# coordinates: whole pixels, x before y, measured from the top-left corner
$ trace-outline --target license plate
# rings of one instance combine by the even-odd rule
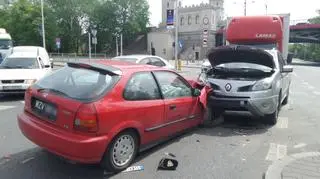
[[[3,86],[3,90],[18,90],[22,89],[22,86]]]
[[[46,104],[45,104],[41,101],[36,100],[35,103],[35,108],[41,111],[44,111],[46,106]]]

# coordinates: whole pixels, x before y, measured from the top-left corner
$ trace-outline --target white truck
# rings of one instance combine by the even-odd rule
[[[2,28],[0,28],[0,53],[1,55],[0,60],[3,59],[10,54],[13,46],[13,44],[11,36],[9,33],[7,33],[6,29]]]

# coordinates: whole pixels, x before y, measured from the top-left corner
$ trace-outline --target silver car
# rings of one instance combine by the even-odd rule
[[[276,50],[266,50],[243,46],[223,46],[212,50],[208,53],[208,57],[211,67],[206,73],[206,78],[203,80],[214,89],[208,96],[208,117],[212,119],[221,115],[225,112],[229,112],[246,113],[256,117],[265,119],[267,123],[274,125],[277,121],[278,115],[282,105],[287,104],[288,102],[291,80],[291,72],[293,72],[293,68],[287,65],[280,52]]]

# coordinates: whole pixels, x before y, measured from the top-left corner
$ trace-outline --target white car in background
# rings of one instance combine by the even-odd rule
[[[0,66],[0,94],[24,93],[27,88],[41,78],[52,72],[51,64],[45,64],[45,61],[40,57],[38,53],[24,52],[15,52],[4,59]]]
[[[41,57],[42,60],[45,65],[51,65],[51,67],[53,67],[52,60],[49,56],[49,55],[45,48],[38,46],[17,46],[12,49],[12,53],[22,52],[25,53],[37,53],[38,56]]]
[[[112,60],[127,61],[140,64],[144,64],[151,65],[155,66],[162,67],[173,70],[175,69],[173,65],[172,65],[166,60],[162,58],[157,56],[145,55],[128,55],[124,56],[118,56],[113,58]]]

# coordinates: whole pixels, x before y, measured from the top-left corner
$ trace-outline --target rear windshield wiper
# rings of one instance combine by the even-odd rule
[[[37,89],[37,92],[46,91],[52,92],[58,94],[71,98],[69,95],[64,92],[61,91],[56,89],[48,88],[41,88]]]

